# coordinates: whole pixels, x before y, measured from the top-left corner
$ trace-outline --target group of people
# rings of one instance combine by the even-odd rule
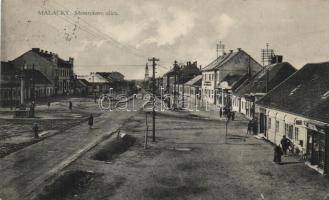
[[[280,142],[280,145],[276,145],[274,149],[274,162],[280,164],[281,164],[282,160],[281,159],[282,155],[287,155],[287,150],[288,152],[289,147],[291,147],[291,143],[289,139],[284,136],[283,137]]]

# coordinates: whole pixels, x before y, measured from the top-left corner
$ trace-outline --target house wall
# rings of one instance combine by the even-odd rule
[[[33,64],[34,65],[34,69],[39,71],[44,75],[46,76],[48,80],[49,80],[53,83],[55,83],[55,80],[56,72],[58,69],[56,64],[51,62],[37,54],[37,53],[30,51],[28,51],[21,56],[17,58],[12,61],[14,67],[21,70],[24,65],[24,63],[26,64],[28,68],[32,69]]]
[[[57,92],[58,94],[62,94],[68,92],[69,92],[73,93],[71,79],[73,75],[73,67],[71,68],[58,67],[57,60],[56,58],[52,60],[48,60],[37,53],[32,51],[28,51],[22,55],[12,61],[14,67],[21,70],[25,63],[28,68],[31,69],[34,65],[34,69],[39,71],[44,75],[46,76],[48,80],[50,80],[52,84],[57,85]]]
[[[210,103],[214,103],[215,91],[215,71],[205,71],[203,72],[202,73],[202,97]]]
[[[286,136],[294,145],[296,147],[303,152],[306,152],[307,136],[307,129],[304,123],[307,119],[296,115],[280,111],[273,109],[266,108],[267,123],[266,126],[267,131],[266,138],[270,141],[275,144],[280,144],[281,138],[282,140],[283,135],[287,135]],[[290,135],[287,127],[288,126],[292,127],[292,132]],[[296,124],[297,119],[298,120],[302,120],[302,124],[300,125]]]
[[[214,95],[215,97],[216,95],[214,91],[213,90],[218,87],[220,92],[221,91],[220,84],[224,78],[228,75],[244,75],[249,72],[251,76],[255,74],[262,69],[262,66],[252,59],[248,54],[244,53],[238,53],[224,64],[221,68],[216,71],[208,71],[201,73],[203,74],[202,87],[204,96],[208,98],[210,103],[214,103],[219,104],[219,101],[215,101]],[[212,76],[209,77],[209,74],[214,74],[212,79]],[[210,80],[208,79],[211,78]],[[210,96],[209,94],[210,91]]]
[[[185,97],[185,101],[187,105],[184,106],[191,110],[195,110],[201,106],[201,96],[197,94],[201,93],[200,92],[200,87],[198,86],[192,86],[186,85],[184,86],[185,92],[184,91]]]

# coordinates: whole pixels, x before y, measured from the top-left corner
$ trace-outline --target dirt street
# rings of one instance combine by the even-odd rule
[[[133,139],[126,139],[116,136],[100,144],[64,170],[55,179],[55,184],[50,182],[38,199],[125,199],[223,199],[232,200],[237,199],[310,200],[324,200],[329,199],[329,181],[293,157],[283,157],[283,165],[273,164],[273,145],[248,135],[244,142],[246,121],[236,121],[229,124],[227,144],[225,141],[225,123],[221,121],[196,120],[179,117],[172,117],[168,115],[158,115],[156,125],[156,143],[151,142],[151,131],[149,135],[148,149],[144,150],[145,118],[145,113],[140,113],[129,120],[121,129],[121,133],[129,134]],[[63,194],[59,196],[53,196],[54,192]],[[66,188],[61,186],[71,182]],[[76,174],[82,174],[78,180]]]

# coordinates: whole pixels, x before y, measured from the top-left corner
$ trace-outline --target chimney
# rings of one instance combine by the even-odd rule
[[[238,52],[242,51],[241,50],[241,48],[237,48]]]
[[[197,67],[197,61],[196,61],[192,63],[194,64],[193,65]]]
[[[73,65],[74,59],[75,58],[69,57],[69,63]]]
[[[199,69],[202,70],[202,65],[201,66],[200,64]]]
[[[282,63],[283,57],[282,55],[276,55],[272,56],[271,60],[271,64],[273,64]]]
[[[52,56],[52,60],[55,64],[56,62],[57,64],[58,58],[57,54],[53,53]]]
[[[231,54],[232,52],[233,54],[233,50],[229,50]]]
[[[32,48],[32,51],[35,52],[39,52],[40,50],[40,48]]]

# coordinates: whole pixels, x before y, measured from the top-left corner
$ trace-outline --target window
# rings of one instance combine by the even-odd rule
[[[268,121],[268,129],[271,129],[271,118],[269,118]]]
[[[291,139],[293,139],[293,126],[292,125],[288,125],[288,137]]]
[[[275,128],[275,132],[279,132],[279,126],[280,124],[278,120],[276,120]]]
[[[299,136],[298,138],[299,134],[299,128],[295,127],[295,133],[294,138],[297,142],[299,138]]]

